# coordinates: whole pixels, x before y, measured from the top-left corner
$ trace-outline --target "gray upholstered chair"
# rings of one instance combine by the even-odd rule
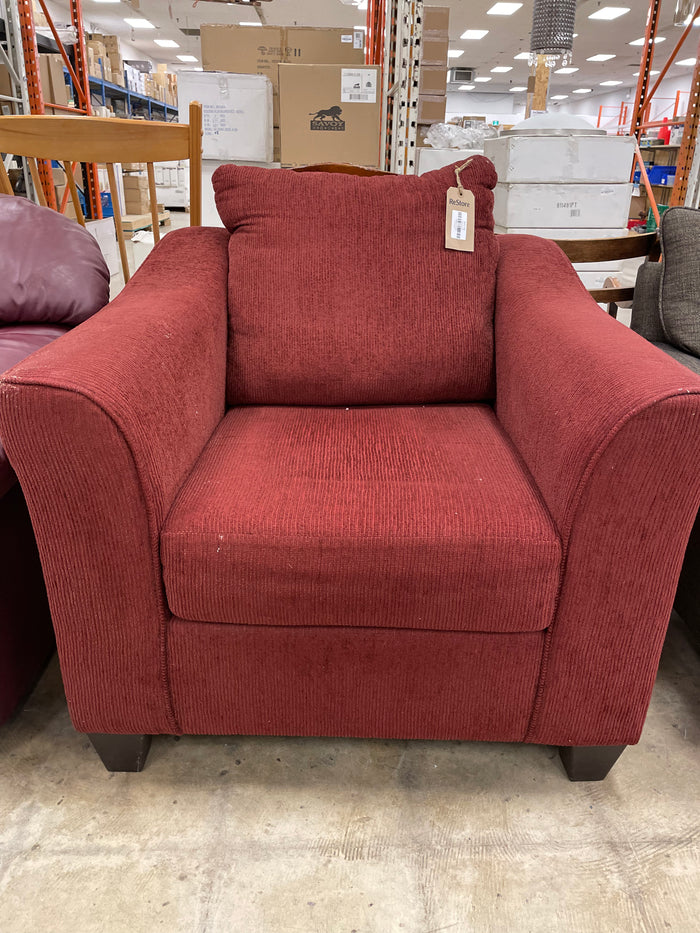
[[[661,262],[646,261],[639,270],[634,293],[631,328],[695,373],[700,374],[700,210],[678,207],[670,209],[663,214],[660,232],[663,257]],[[691,533],[675,600],[675,608],[690,629],[696,643],[700,648],[700,515]]]

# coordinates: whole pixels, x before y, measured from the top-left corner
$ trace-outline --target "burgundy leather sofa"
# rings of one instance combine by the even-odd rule
[[[85,324],[6,373],[0,387],[0,427],[30,504],[48,587],[68,701],[75,728],[89,735],[110,770],[141,769],[151,736],[160,733],[316,735],[529,742],[559,746],[570,778],[601,779],[625,745],[639,741],[688,534],[700,499],[700,379],[599,310],[556,245],[534,237],[493,235],[493,166],[477,157],[460,174],[476,200],[474,252],[445,250],[445,193],[456,182],[453,166],[419,177],[358,177],[225,166],[214,177],[218,207],[227,229],[188,229],[167,235],[116,300]]]
[[[109,274],[95,240],[74,222],[20,198],[0,195],[0,373],[59,337],[109,301]],[[54,638],[39,557],[25,501],[4,448],[0,442],[0,724],[6,720],[33,685],[54,649]]]

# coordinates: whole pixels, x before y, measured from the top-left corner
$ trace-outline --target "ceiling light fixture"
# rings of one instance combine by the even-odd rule
[[[517,86],[510,88],[510,93],[517,92],[522,92],[527,90],[527,86]]]
[[[489,15],[496,15],[509,16],[515,13],[523,6],[523,2],[498,2],[486,12]]]
[[[506,73],[513,70],[512,66],[497,66],[489,70],[493,73]]]
[[[198,60],[196,56],[184,54],[184,55],[180,54],[176,56],[180,61],[185,62],[197,62]]]
[[[261,27],[262,23],[258,21],[244,21],[239,23],[240,26]]]
[[[617,56],[614,54],[604,54],[600,53],[587,58],[586,60],[590,62],[602,62],[609,61]]]
[[[154,42],[157,45],[163,48],[180,48],[179,44],[175,41],[171,39],[155,39]]]
[[[475,82],[481,83],[485,83],[491,81],[491,77],[485,76],[484,77],[480,77],[474,78]]]
[[[622,84],[623,84],[623,82],[619,80],[609,80],[600,83],[600,86],[618,86]]]
[[[464,50],[461,50],[456,49],[452,50],[448,50],[448,58],[457,58],[464,54]]]
[[[593,89],[589,88],[580,88],[572,91],[572,93],[577,94],[584,94],[591,93]]]
[[[489,30],[467,29],[460,37],[461,39],[470,40],[479,40],[488,34]]]
[[[568,98],[568,95],[553,95],[550,100],[557,100],[555,101],[563,100]]]
[[[676,62],[677,65],[684,66],[693,66],[697,63],[695,58],[687,58],[689,59],[684,59]]]
[[[514,60],[529,60],[529,57],[530,53],[528,52],[522,52],[514,56]]]
[[[469,91],[474,89],[474,85],[472,84],[468,84],[464,85],[460,85],[457,90],[464,91]]]
[[[577,67],[565,67],[557,69],[554,73],[559,74],[569,75],[575,73],[580,69]]]
[[[628,43],[631,46],[643,46],[645,42],[645,38],[643,37]],[[657,36],[653,41],[654,44],[657,44],[666,41],[666,37],[661,36]]]
[[[588,19],[611,20],[616,19],[625,14],[630,12],[630,8],[624,7],[620,7],[606,6],[589,15]]]
[[[660,72],[657,70],[650,70],[649,73],[650,76],[654,76],[659,74]],[[633,77],[639,77],[640,72],[635,72],[637,73],[633,73]]]
[[[127,25],[131,26],[134,29],[154,29],[155,27],[151,22],[143,18],[125,18],[124,21]]]

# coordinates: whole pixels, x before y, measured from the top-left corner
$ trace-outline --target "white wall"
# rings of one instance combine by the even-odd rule
[[[522,94],[498,93],[492,93],[472,91],[452,92],[447,94],[446,119],[457,116],[470,115],[484,116],[489,123],[496,120],[500,123],[512,124],[524,118],[524,103]]]

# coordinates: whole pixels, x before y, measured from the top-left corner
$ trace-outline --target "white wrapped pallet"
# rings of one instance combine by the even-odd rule
[[[484,154],[493,162],[501,183],[612,183],[625,183],[630,181],[635,148],[635,138],[627,136],[584,135],[552,136],[504,136],[484,140]]]
[[[578,226],[589,228],[625,227],[628,218],[633,187],[631,183],[619,184],[503,184],[499,182],[494,192],[494,220],[499,227],[516,228],[566,229]]]

